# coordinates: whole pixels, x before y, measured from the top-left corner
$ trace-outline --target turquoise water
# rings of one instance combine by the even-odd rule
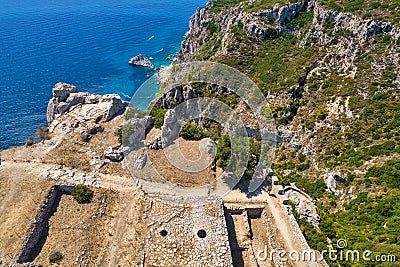
[[[38,126],[46,125],[46,105],[51,96],[51,89],[55,83],[61,81],[75,84],[79,90],[95,93],[117,93],[128,101],[135,91],[146,79],[146,74],[153,75],[154,71],[128,65],[128,60],[139,52],[152,59],[157,68],[170,63],[164,59],[171,53],[177,52],[184,35],[188,28],[188,20],[197,8],[205,4],[206,0],[146,0],[96,0],[72,0],[68,1],[54,0],[22,0],[18,1],[0,0],[0,149],[23,144],[28,136],[34,135]]]

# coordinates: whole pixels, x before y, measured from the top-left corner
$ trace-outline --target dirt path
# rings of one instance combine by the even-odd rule
[[[109,233],[110,236],[108,244],[103,248],[103,256],[98,263],[98,266],[104,267],[127,266],[136,266],[136,263],[140,262],[142,257],[141,252],[144,246],[144,240],[145,226],[142,219],[143,211],[143,201],[142,197],[133,191],[120,193],[119,205],[115,223]]]

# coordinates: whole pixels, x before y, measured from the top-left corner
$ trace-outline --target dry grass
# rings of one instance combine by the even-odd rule
[[[197,172],[189,172],[181,170],[177,168],[169,162],[165,155],[163,150],[155,150],[147,149],[148,156],[153,165],[157,170],[164,178],[172,183],[180,186],[189,187],[194,187],[206,185],[212,183],[223,172],[220,170],[218,168],[216,172],[212,170],[211,165],[201,171]],[[198,148],[201,141],[189,141],[179,138],[178,141],[180,150],[182,154],[186,159],[194,161],[200,158],[201,154]],[[155,135],[160,134],[159,130],[151,131],[148,136],[146,140],[152,139]]]
[[[15,256],[19,255],[25,241],[24,237],[28,235],[31,224],[42,202],[48,191],[55,183],[53,180],[40,179],[37,173],[31,170],[36,166],[32,164],[14,163],[15,164],[3,163],[0,167],[0,250],[4,256],[6,261],[10,261]]]
[[[76,134],[71,137],[64,137],[63,141],[58,146],[48,153],[45,159],[46,162],[83,170],[88,172],[93,171],[97,171],[101,173],[115,175],[121,175],[123,176],[130,175],[128,170],[123,169],[121,163],[110,163],[104,166],[99,170],[97,166],[90,163],[94,157],[98,157],[104,159],[103,155],[105,150],[110,146],[114,146],[118,145],[118,140],[114,133],[117,128],[122,124],[124,120],[123,115],[108,122],[99,123],[105,128],[104,132],[99,133],[92,135],[92,139],[88,142],[83,142],[80,134]]]
[[[72,196],[63,195],[56,212],[49,220],[49,233],[45,244],[35,262],[45,265],[49,265],[49,253],[52,251],[59,251],[64,256],[61,262],[61,266],[78,266],[82,260],[87,262],[89,266],[96,266],[100,253],[107,244],[108,232],[110,226],[116,213],[116,206],[115,202],[118,197],[117,193],[103,189],[94,189],[94,196],[92,201],[87,204],[79,204],[74,200]]]

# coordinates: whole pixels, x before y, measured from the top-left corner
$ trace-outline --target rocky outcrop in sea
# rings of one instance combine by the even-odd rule
[[[155,67],[154,65],[149,58],[146,57],[141,54],[140,54],[136,56],[131,58],[128,63],[131,65],[146,67],[151,69],[155,69]]]

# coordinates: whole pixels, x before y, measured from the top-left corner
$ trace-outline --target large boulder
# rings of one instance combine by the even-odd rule
[[[164,121],[163,125],[161,129],[162,133],[162,137],[163,147],[165,148],[173,143],[177,140],[179,136],[180,126],[175,110],[171,109],[169,109],[166,113],[164,119]]]
[[[139,114],[135,114],[135,116],[124,123],[122,135],[123,136],[122,140],[122,144],[127,147],[131,150],[135,150],[139,148],[144,146],[143,142],[145,138],[147,133],[151,130],[154,124],[154,118],[150,116],[146,116]]]
[[[122,100],[120,96],[116,94],[107,94],[109,95],[104,95],[100,100],[100,104],[105,104],[106,109],[106,113],[104,117],[104,121],[108,121],[114,118],[115,116],[120,115],[125,112],[126,106],[127,108],[128,103]]]
[[[346,182],[346,179],[340,176],[337,172],[333,171],[324,175],[324,180],[327,186],[328,191],[335,193],[336,195],[340,193],[338,192],[340,191],[336,190],[337,184],[337,182],[343,183]]]
[[[202,153],[206,153],[208,156],[213,158],[215,157],[216,149],[216,144],[212,139],[208,138],[203,138],[200,143],[199,145],[199,149]]]
[[[124,158],[123,147],[119,145],[117,146],[111,146],[107,148],[104,152],[104,157],[108,159],[113,162],[121,162]]]
[[[60,102],[64,101],[69,97],[70,93],[77,93],[78,91],[75,85],[59,82],[54,87],[52,91],[53,93],[53,97],[60,101]]]

